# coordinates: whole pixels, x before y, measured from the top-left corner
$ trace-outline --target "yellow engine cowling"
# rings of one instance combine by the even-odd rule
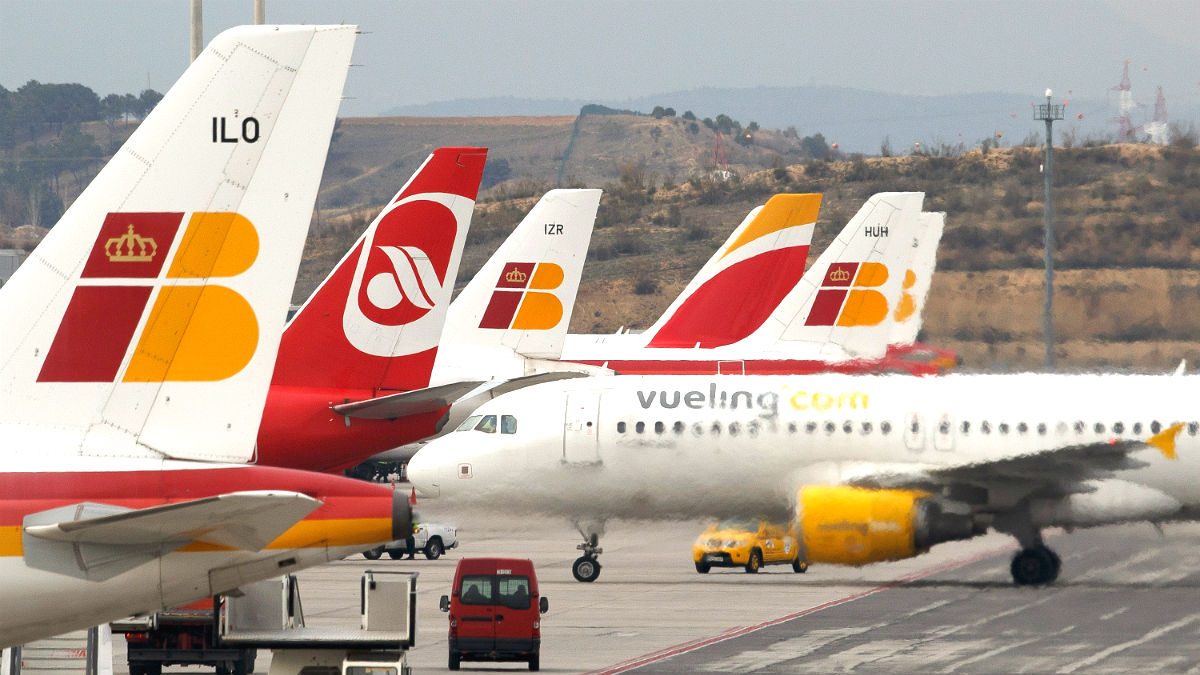
[[[948,514],[943,504],[926,493],[917,491],[870,489],[841,486],[807,486],[798,491],[796,519],[805,557],[810,562],[859,566],[875,562],[909,558],[924,552],[934,544],[971,537],[979,533],[969,512]]]

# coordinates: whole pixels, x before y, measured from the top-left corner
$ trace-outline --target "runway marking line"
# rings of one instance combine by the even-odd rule
[[[950,561],[937,566],[921,570],[869,589],[753,625],[731,629],[718,635],[692,640],[624,661],[602,670],[592,671],[585,675],[615,675],[656,663],[706,647],[756,632],[812,614],[845,604],[937,574],[969,565],[1012,550],[1012,545],[1005,545],[963,559]]]

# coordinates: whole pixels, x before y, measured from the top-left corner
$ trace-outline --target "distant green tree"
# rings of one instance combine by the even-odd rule
[[[813,135],[804,137],[800,143],[802,152],[807,156],[816,159],[827,159],[830,154],[830,148],[824,137],[820,132]]]
[[[665,116],[665,108],[662,106],[656,106],[652,109],[651,116],[656,119],[660,119]]]
[[[676,116],[676,110],[671,107],[667,107],[664,111],[664,116],[672,118]]]
[[[139,110],[139,116],[143,118],[162,100],[163,94],[151,89],[146,89],[141,92],[138,98]]]
[[[689,121],[695,121],[698,119],[695,115],[691,110],[687,110],[682,114],[682,119]]]
[[[502,158],[489,158],[486,163],[484,172],[482,178],[480,188],[485,189],[489,188],[511,178],[512,174],[511,166],[507,160]]]

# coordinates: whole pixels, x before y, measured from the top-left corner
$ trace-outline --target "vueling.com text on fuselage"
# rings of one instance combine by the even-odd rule
[[[637,390],[636,395],[641,409],[661,408],[666,409],[687,408],[697,410],[703,409],[726,410],[759,410],[762,417],[769,418],[778,414],[781,400],[794,410],[820,412],[840,410],[866,410],[869,406],[869,394],[859,391],[844,391],[838,392],[800,389],[794,392],[753,392],[745,390],[729,390],[720,388],[716,383],[711,383],[706,390]]]

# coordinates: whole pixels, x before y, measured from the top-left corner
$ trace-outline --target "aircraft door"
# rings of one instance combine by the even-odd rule
[[[600,460],[598,449],[598,413],[600,402],[600,392],[593,390],[569,391],[566,404],[563,444],[563,462],[570,464],[598,464]]]
[[[905,419],[904,433],[905,439],[905,444],[908,449],[915,452],[922,452],[925,448],[925,430],[922,418],[919,413],[910,413]]]
[[[953,418],[948,414],[943,414],[939,420],[934,433],[934,446],[936,450],[943,451],[952,451],[954,447],[954,439]]]

